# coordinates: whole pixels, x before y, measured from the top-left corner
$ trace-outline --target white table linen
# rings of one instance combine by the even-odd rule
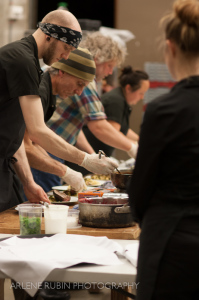
[[[43,282],[52,270],[61,268],[65,268],[82,263],[86,263],[102,265],[118,265],[122,264],[115,253],[121,253],[123,250],[121,246],[116,242],[105,237],[96,237],[80,235],[64,234],[57,234],[51,237],[35,238],[24,239],[14,236],[4,241],[0,242],[0,270],[9,277],[13,279],[22,286],[28,292],[30,296],[34,296],[39,287],[39,283]]]
[[[128,244],[126,245],[124,249],[124,256],[131,262],[133,266],[137,267],[138,254],[139,246],[139,241],[135,240],[135,241],[132,242],[134,243]]]

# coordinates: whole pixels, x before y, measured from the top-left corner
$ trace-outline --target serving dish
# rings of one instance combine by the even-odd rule
[[[66,205],[70,206],[74,205],[78,203],[78,197],[74,196],[71,196],[69,201],[55,202],[57,201],[51,202],[51,204],[62,205]],[[18,206],[18,204],[15,208],[16,211],[19,211]],[[42,208],[42,212],[44,211]]]
[[[124,190],[126,190],[128,182],[129,182],[131,177],[132,177],[133,171],[133,169],[123,169],[125,170],[119,169],[120,173],[116,171],[115,170],[112,174],[111,172],[111,180],[114,186],[119,189]]]
[[[70,196],[70,200],[68,201],[56,202],[58,201],[52,201],[51,204],[62,205],[68,205],[69,206],[74,205],[78,203],[78,197],[74,196]]]
[[[53,186],[52,189],[53,190],[65,191],[69,190],[70,187],[66,185],[67,186],[63,185],[61,186]]]

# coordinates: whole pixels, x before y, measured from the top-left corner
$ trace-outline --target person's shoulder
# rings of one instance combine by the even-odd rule
[[[29,38],[23,38],[7,44],[3,46],[0,48],[0,52],[9,54],[8,51],[12,53],[12,52],[15,53],[21,52],[25,52],[25,48],[27,51],[27,48],[32,48],[33,42],[33,38],[32,40],[30,36]]]
[[[123,96],[122,92],[121,94],[121,88],[119,87],[117,87],[113,89],[108,92],[104,93],[101,98],[106,99],[112,98],[114,97],[118,97],[118,98]]]
[[[98,94],[95,81],[91,81],[93,82],[89,82],[89,83],[86,87],[85,86],[81,95],[81,99],[83,97],[88,97],[93,96],[98,97]]]
[[[50,89],[51,85],[51,80],[50,75],[48,71],[46,71],[42,74],[41,81],[39,87],[40,92],[42,90],[46,91]]]
[[[165,104],[166,102],[167,104],[168,99],[172,98],[171,97],[171,94],[170,93],[166,93],[164,94],[159,96],[155,98],[150,102],[146,105],[149,107],[153,107],[152,108],[158,107]]]
[[[159,96],[147,104],[146,109],[146,114],[150,114],[159,118],[160,117],[166,116],[169,117],[173,116],[177,114],[181,111],[182,108],[180,104],[182,99],[183,95],[178,89],[171,89],[170,91],[164,94]]]
[[[47,84],[48,86],[51,81],[51,78],[49,73],[50,72],[46,71],[44,73],[43,71],[41,82],[41,84],[45,84],[46,85]]]
[[[29,38],[23,38],[23,39],[10,43],[2,47],[1,47],[0,51],[1,59],[2,63],[4,61],[8,63],[11,60],[13,65],[17,65],[27,63],[31,64],[33,61],[32,62],[33,50],[33,46],[34,48],[33,41]]]
[[[122,107],[124,106],[125,100],[124,95],[122,93],[121,88],[118,87],[114,89],[106,93],[105,93],[101,96],[101,100],[104,106],[109,105],[116,105]]]

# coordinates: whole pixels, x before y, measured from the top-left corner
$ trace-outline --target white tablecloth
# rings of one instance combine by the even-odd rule
[[[116,265],[121,264],[115,252],[122,253],[123,251],[122,247],[116,242],[111,240],[106,237],[95,237],[79,235],[63,234],[57,234],[51,237],[23,239],[15,236],[4,241],[0,242],[0,270],[9,277],[13,279],[22,286],[33,297],[40,286],[40,285],[45,279],[51,271],[57,268],[65,268],[82,263],[89,263],[103,265]]]
[[[134,241],[133,243],[129,244],[126,245],[124,249],[124,255],[132,264],[133,265],[136,267],[137,267],[137,262],[139,246],[139,241]]]

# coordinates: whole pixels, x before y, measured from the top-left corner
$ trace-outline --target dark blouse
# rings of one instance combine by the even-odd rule
[[[174,86],[169,93],[160,97],[148,104],[141,129],[138,153],[132,179],[128,190],[130,202],[134,219],[139,222],[141,229],[137,281],[140,282],[140,289],[138,286],[137,300],[150,300],[154,291],[162,257],[168,242],[174,233],[179,223],[188,217],[194,217],[199,218],[199,77],[195,76],[181,81]],[[182,233],[182,236],[186,243],[187,235]],[[196,239],[196,253],[197,251],[198,243]],[[190,249],[189,254],[193,251],[193,256],[195,250]],[[195,228],[199,231],[199,225]]]

